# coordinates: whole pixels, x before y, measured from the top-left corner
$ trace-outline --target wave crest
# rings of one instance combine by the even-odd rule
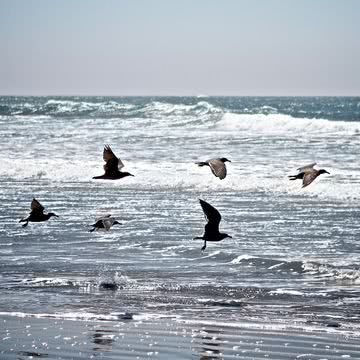
[[[221,119],[216,125],[219,129],[230,131],[239,130],[248,130],[260,133],[275,134],[284,134],[288,135],[292,133],[298,134],[311,133],[312,135],[321,134],[334,134],[338,136],[339,134],[356,135],[360,135],[360,123],[351,121],[336,121],[321,119],[295,118],[289,115],[281,114],[259,114],[253,115],[245,114],[225,113]]]
[[[119,116],[137,118],[137,117],[146,118],[159,118],[173,116],[202,116],[214,113],[221,113],[224,111],[206,101],[200,101],[190,104],[176,104],[164,101],[137,102],[133,99],[132,101],[123,101],[125,102],[111,100],[103,101],[92,101],[53,99],[48,99],[47,101],[27,102],[19,102],[4,104],[0,104],[0,115],[7,116],[39,116],[72,117],[92,117],[96,116],[105,117],[114,117]]]

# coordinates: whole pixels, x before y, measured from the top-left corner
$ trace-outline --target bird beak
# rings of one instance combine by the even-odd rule
[[[329,174],[331,174],[327,171],[324,171]]]
[[[228,235],[229,238],[232,238],[232,236]]]

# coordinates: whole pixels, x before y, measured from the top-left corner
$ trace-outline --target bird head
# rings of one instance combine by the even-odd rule
[[[58,217],[60,217],[54,213],[50,212],[51,213],[48,213],[49,218],[53,216]]]
[[[322,174],[326,173],[329,174],[331,174],[329,172],[324,169],[320,169],[319,171],[319,175]]]
[[[121,223],[115,220],[113,224],[113,225],[117,224],[121,225]]]
[[[220,158],[221,161],[225,163],[226,162],[231,162],[229,159],[225,158]]]
[[[123,177],[130,176],[135,176],[127,172],[123,172]]]

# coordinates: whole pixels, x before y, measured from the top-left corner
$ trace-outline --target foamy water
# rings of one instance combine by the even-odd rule
[[[0,98],[0,193],[2,226],[0,230],[0,316],[11,323],[8,328],[9,344],[22,330],[15,325],[19,319],[33,319],[37,326],[47,319],[109,322],[113,338],[121,338],[114,322],[126,322],[127,332],[137,322],[161,324],[160,335],[167,325],[185,331],[184,339],[194,339],[193,354],[206,352],[200,342],[208,336],[200,329],[216,328],[219,337],[230,341],[231,348],[215,340],[208,351],[221,349],[231,356],[241,356],[243,350],[250,351],[247,358],[276,358],[280,350],[286,358],[333,358],[344,355],[358,356],[354,347],[359,335],[358,307],[360,275],[358,250],[360,182],[360,98],[77,98]],[[272,350],[256,352],[256,339],[251,349],[246,347],[243,338],[231,338],[230,324],[249,338],[262,328],[263,341],[281,332],[285,344],[302,332],[326,333],[326,346],[331,346],[333,333],[354,337],[347,352],[317,352],[308,356],[315,347],[302,344],[303,352],[275,341],[268,343]],[[203,242],[191,240],[203,233],[204,219],[198,198],[206,199],[222,213],[221,229],[234,237],[218,243],[209,243],[205,253],[200,251]],[[103,145],[108,143],[134,176],[113,182],[92,180],[92,176],[103,174]],[[18,221],[27,215],[33,197],[61,217],[22,228]],[[321,176],[303,190],[299,181],[289,182],[287,176],[311,161],[331,172]],[[228,157],[228,176],[221,181],[212,175],[209,168],[197,166],[193,163],[213,157]],[[121,224],[106,232],[88,232],[100,212],[110,212]],[[104,344],[111,344],[115,354],[121,350],[100,331]],[[150,356],[140,348],[134,347],[140,357]],[[293,329],[294,334],[286,335],[287,329]],[[93,335],[93,343],[100,339]],[[161,347],[155,350],[161,355]]]

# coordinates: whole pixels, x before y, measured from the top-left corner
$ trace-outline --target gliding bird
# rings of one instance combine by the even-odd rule
[[[225,167],[225,162],[232,162],[226,158],[214,158],[216,159],[211,159],[207,160],[204,162],[198,162],[194,163],[201,167],[204,166],[209,166],[212,172],[215,176],[220,178],[221,180],[225,178],[227,174],[226,165]]]
[[[302,188],[303,188],[309,185],[320,175],[325,173],[330,174],[329,172],[324,169],[314,169],[315,164],[317,163],[312,163],[307,165],[306,165],[297,169],[300,172],[297,174],[288,176],[290,181],[291,180],[302,179],[303,183]]]
[[[51,212],[47,214],[44,214],[44,207],[40,204],[41,203],[34,198],[33,199],[31,203],[31,211],[29,216],[25,219],[22,219],[18,222],[24,222],[26,223],[21,226],[26,227],[28,224],[28,222],[41,222],[46,221],[53,216],[58,217],[56,214]]]
[[[100,218],[96,219],[96,222],[92,225],[93,229],[90,229],[89,232],[93,232],[95,230],[103,229],[107,231],[114,225],[117,224],[122,225],[118,221],[113,218],[112,218],[110,214],[107,214]]]

